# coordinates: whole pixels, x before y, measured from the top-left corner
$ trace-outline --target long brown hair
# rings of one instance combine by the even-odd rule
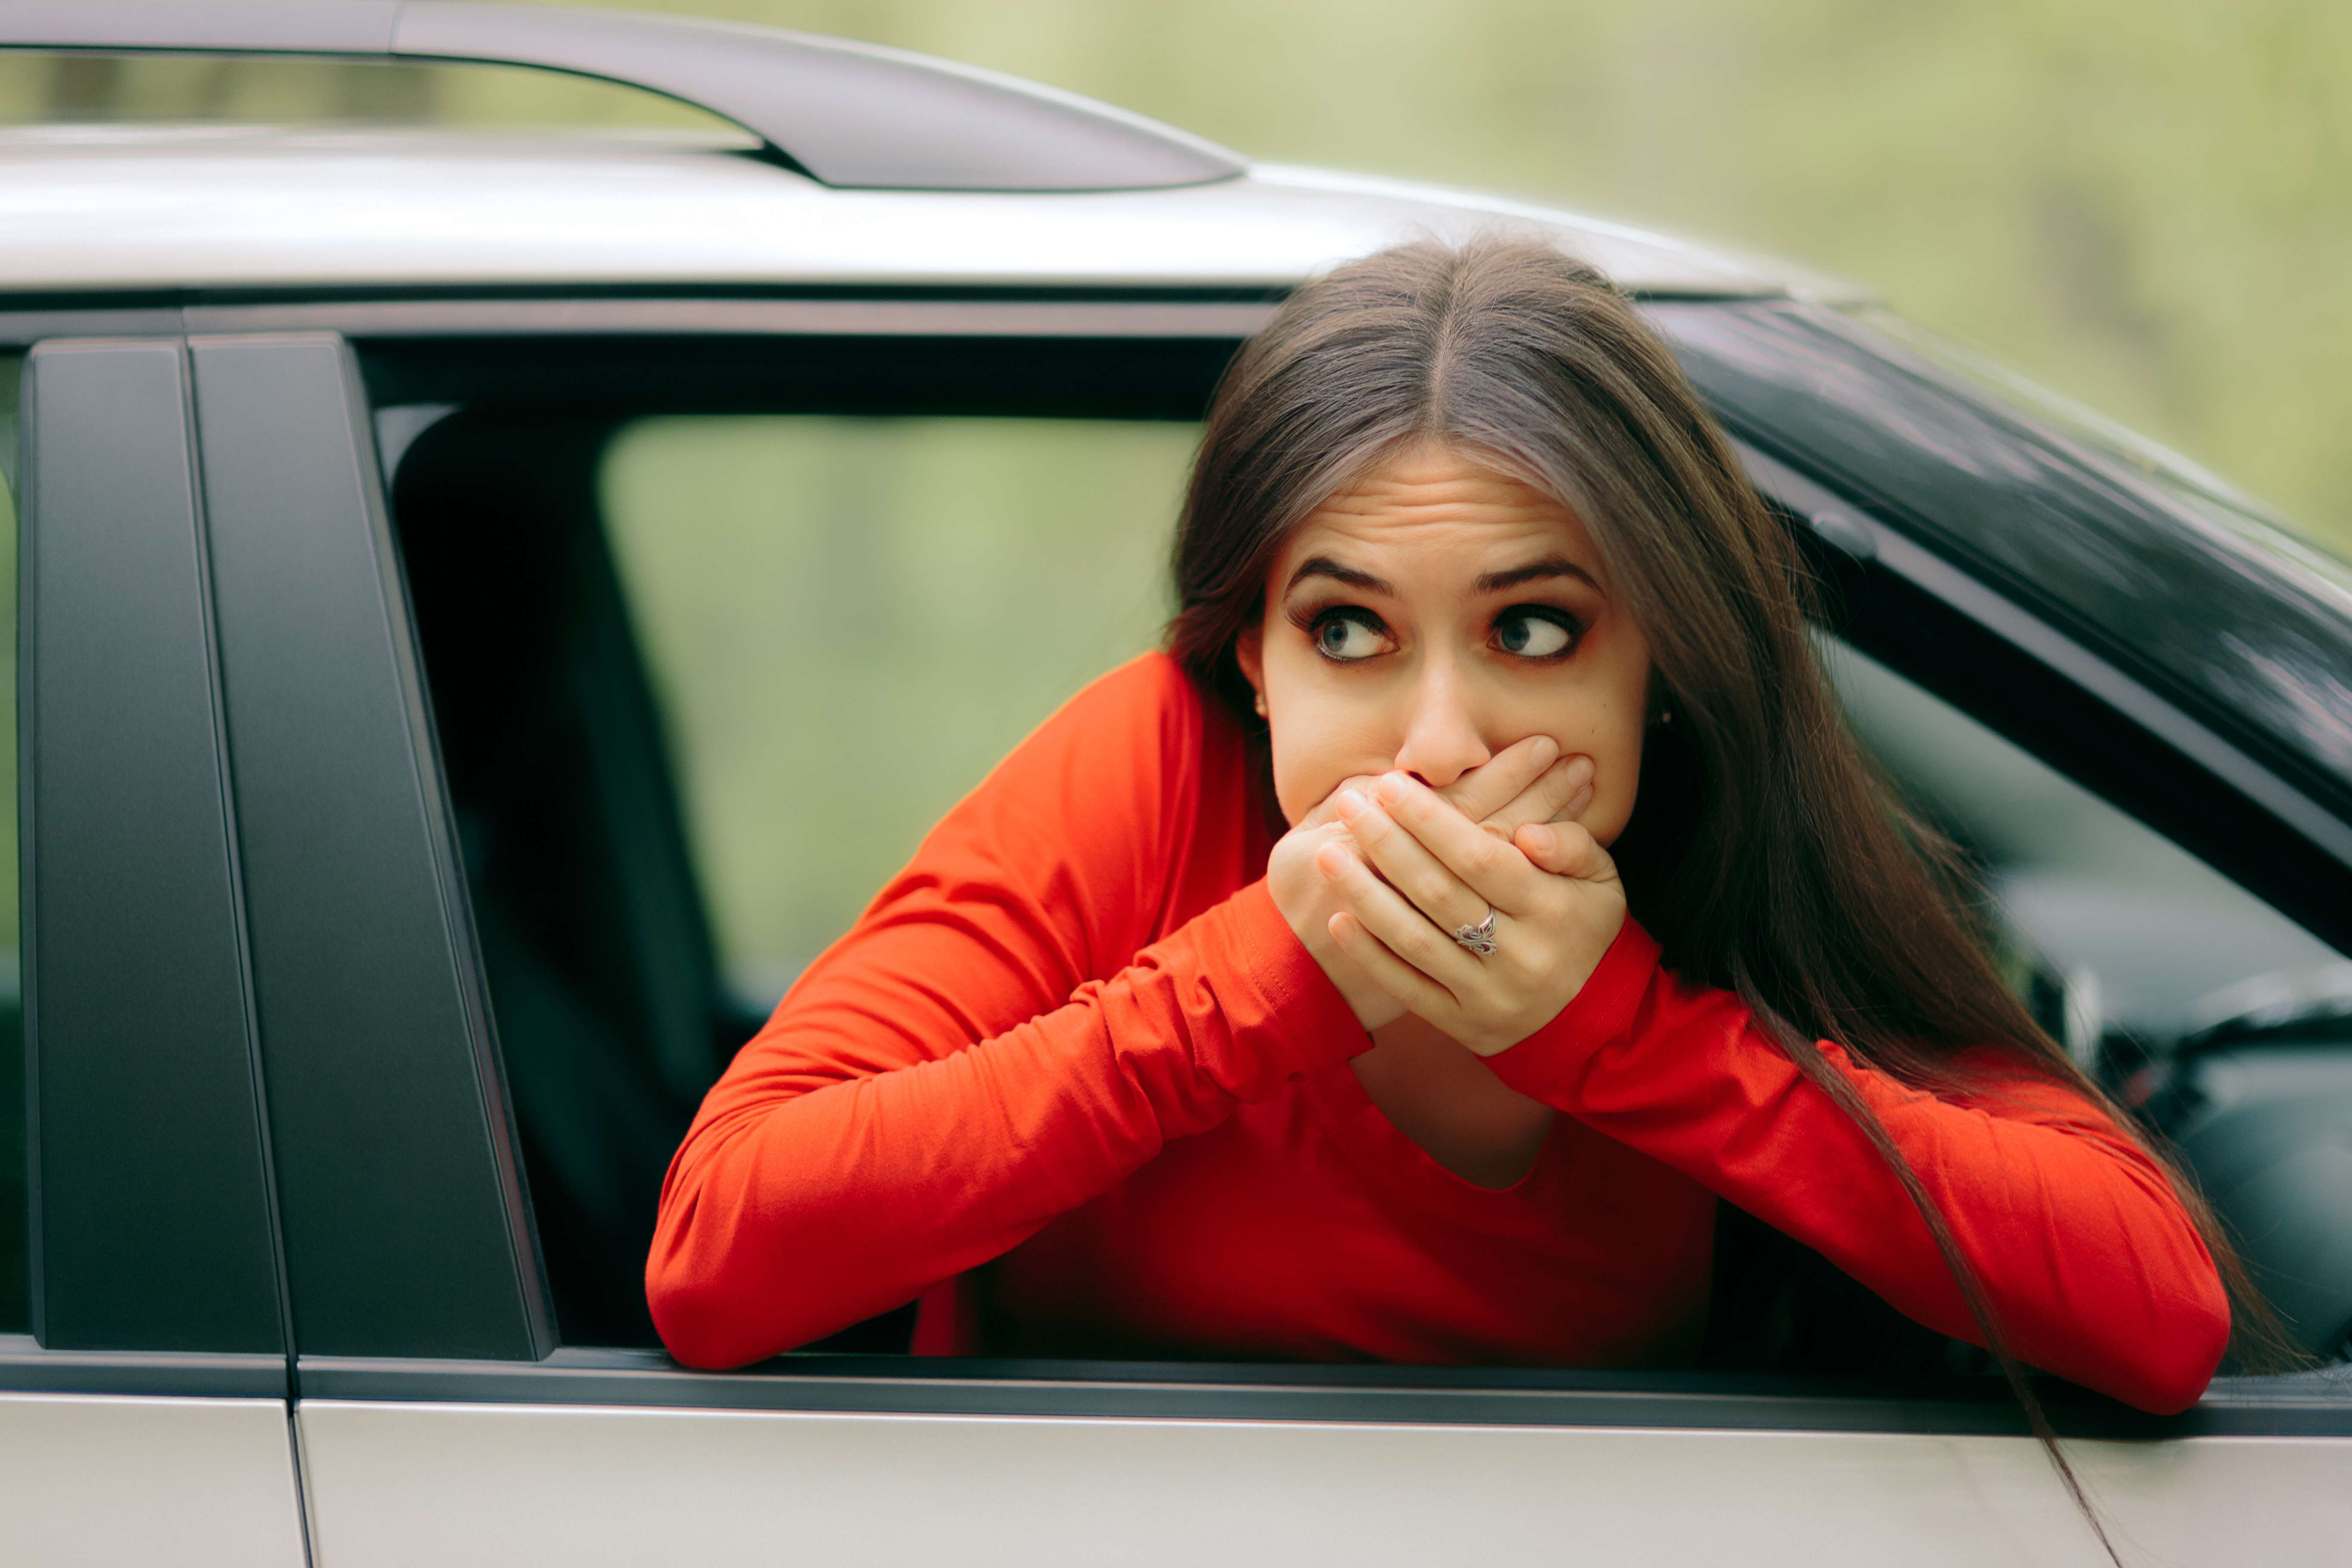
[[[1653,700],[1671,706],[1674,723],[1653,730],[1633,818],[1613,847],[1632,908],[1677,973],[1738,993],[1801,1070],[1860,1125],[1916,1205],[1986,1342],[2086,1519],[2106,1542],[1945,1218],[1875,1115],[1815,1043],[1834,1040],[1861,1062],[1928,1091],[1964,1087],[1957,1052],[1996,1043],[2133,1127],[2011,993],[1958,897],[1961,866],[1947,844],[1908,812],[1849,734],[1816,659],[1801,557],[1661,342],[1602,277],[1544,244],[1493,238],[1457,247],[1429,242],[1402,246],[1345,266],[1301,289],[1229,366],[1208,418],[1174,545],[1178,607],[1166,646],[1196,681],[1253,723],[1234,643],[1261,615],[1266,574],[1287,532],[1337,489],[1386,455],[1421,440],[1438,440],[1535,488],[1586,519],[1611,578],[1654,649]],[[2280,1342],[2275,1324],[2206,1204],[2171,1160],[2151,1148],[2219,1266],[2257,1355]]]

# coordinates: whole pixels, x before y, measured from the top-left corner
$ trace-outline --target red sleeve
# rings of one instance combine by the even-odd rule
[[[2091,1103],[1997,1049],[1964,1052],[1969,1093],[1940,1100],[1855,1063],[1835,1046],[1822,1045],[1830,1062],[1856,1086],[1915,1169],[1982,1282],[1998,1321],[2019,1359],[2145,1409],[2168,1414],[2193,1405],[2210,1379],[2229,1337],[2229,1308],[2213,1261],[2162,1172],[2131,1138]],[[1912,1318],[1952,1337],[1984,1342],[1918,1211],[1862,1130],[1762,1032],[1736,994],[1685,984],[1660,967],[1657,943],[1630,920],[1584,989],[1551,1024],[1488,1061],[1505,1082],[1677,1169],[1817,1251]]]
[[[943,820],[851,931],[812,965],[708,1096],[666,1178],[646,1282],[654,1320],[673,1354],[696,1366],[741,1365],[841,1329],[1003,1253],[1148,1162],[1168,1139],[1203,1131],[1294,1077],[1340,1061],[1370,1043],[1346,1004],[1255,880],[1153,942],[1181,867],[1218,849],[1198,837],[1233,828],[1229,813],[1200,810],[1203,765],[1221,765],[1200,701],[1173,662],[1154,654],[1104,676],[1045,723]]]

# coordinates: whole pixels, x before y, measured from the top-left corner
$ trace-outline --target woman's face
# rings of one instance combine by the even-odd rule
[[[1594,762],[1593,797],[1580,820],[1605,845],[1621,832],[1633,807],[1641,759],[1651,654],[1642,631],[1613,600],[1608,574],[1582,521],[1556,501],[1440,444],[1422,444],[1380,464],[1303,521],[1279,553],[1267,580],[1263,623],[1244,633],[1236,652],[1269,721],[1276,797],[1294,824],[1347,778],[1401,769],[1440,789],[1515,742],[1536,733],[1552,736],[1564,756],[1585,755]]]

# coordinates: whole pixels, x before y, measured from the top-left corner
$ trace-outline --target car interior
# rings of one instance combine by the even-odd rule
[[[961,392],[898,393],[884,371],[775,387],[774,361],[721,397],[688,379],[634,399],[584,398],[478,364],[452,382],[374,364],[381,450],[545,1268],[565,1343],[654,1346],[641,1281],[663,1172],[700,1097],[804,963],[845,928],[944,807],[1079,684],[1148,645],[1162,611],[1154,586],[1192,431],[1180,377],[1139,378],[1120,396],[1075,395],[1049,367],[1024,398],[985,395],[977,363]],[[2279,1102],[2228,1087],[2284,1048],[2352,1064],[2335,996],[2352,994],[2341,956],[2229,879],[1945,700],[1823,627],[1819,648],[1856,731],[1906,799],[1974,868],[2005,967],[2053,1036],[2188,1152],[2280,1305],[2315,1352],[2338,1352],[2352,1316],[2352,1257],[2311,1256],[2352,1236],[2352,1168],[2264,1158]],[[1743,1215],[1724,1215],[1705,1367],[1882,1377],[1990,1371],[1983,1352],[1913,1325],[1817,1257]],[[808,1349],[904,1352],[911,1305]],[[842,755],[870,752],[891,783],[826,785]],[[1085,571],[1040,589],[1036,572],[1077,550]],[[2225,1070],[2182,1073],[2200,1054]]]

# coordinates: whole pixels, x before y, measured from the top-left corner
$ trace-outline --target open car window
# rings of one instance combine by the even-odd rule
[[[1165,555],[1197,426],[1181,416],[1073,417],[1067,401],[998,413],[867,388],[828,409],[822,387],[715,407],[530,400],[404,405],[379,410],[394,514],[482,964],[561,1341],[572,1346],[654,1346],[641,1281],[663,1173],[701,1096],[807,962],[845,930],[940,816],[1063,700],[1154,640],[1166,614]],[[2250,992],[2328,975],[2340,955],[2219,871],[1937,695],[1933,667],[1895,670],[1823,632],[1822,655],[1859,734],[1925,822],[1955,842],[1977,874],[2005,971],[2046,1027],[2128,1102],[2168,1114],[2185,1103],[2167,1076]],[[1747,1371],[1981,1371],[1952,1342],[1854,1358],[1860,1331],[1843,1323],[1811,1335],[1748,1341],[1713,1364]],[[903,1352],[912,1315],[904,1308],[812,1348]],[[1717,1294],[1746,1289],[1742,1270],[1718,1258]],[[2278,1205],[2256,1194],[2239,1223],[2259,1228]],[[2331,1284],[2307,1310],[2315,1326],[2336,1311]]]
[[[1095,676],[1150,646],[1167,612],[1161,564],[1195,431],[1180,423],[964,418],[857,419],[784,416],[651,418],[617,429],[599,466],[603,517],[665,727],[724,978],[740,1004],[765,1013],[807,961],[845,930],[929,827],[1035,724]]]
[[[1029,731],[1094,676],[1150,646],[1164,615],[1160,567],[1195,427],[1159,420],[698,415],[640,417],[476,412],[442,416],[402,448],[394,503],[477,933],[561,1335],[570,1344],[653,1344],[641,1284],[661,1177],[702,1094],[814,954],[844,932],[932,824]],[[903,1349],[905,1312],[834,1348]],[[405,441],[418,416],[386,419]]]

